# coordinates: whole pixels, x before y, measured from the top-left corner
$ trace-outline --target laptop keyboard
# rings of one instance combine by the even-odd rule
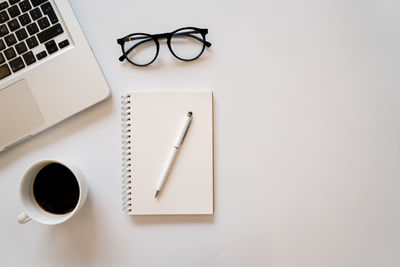
[[[57,44],[53,39],[64,32],[63,28],[51,3],[49,0],[16,0],[0,1],[0,80],[12,74],[45,58],[48,54],[52,54],[69,45],[68,39],[63,40]],[[34,54],[33,48],[42,47],[41,51]]]

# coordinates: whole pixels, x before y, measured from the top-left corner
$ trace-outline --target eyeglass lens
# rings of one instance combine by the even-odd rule
[[[157,54],[157,47],[155,41],[150,37],[146,35],[140,34],[135,34],[130,36],[128,40],[124,43],[124,52],[128,60],[138,65],[145,65],[151,63],[155,58]]]
[[[192,60],[200,56],[204,49],[205,44],[202,36],[199,32],[192,29],[184,29],[174,33],[171,38],[171,48],[174,54],[179,58],[185,60]]]

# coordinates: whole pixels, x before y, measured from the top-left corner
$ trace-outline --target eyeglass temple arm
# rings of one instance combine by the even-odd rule
[[[177,35],[186,35],[192,37],[192,38],[197,40],[203,43],[208,47],[212,46],[211,45],[211,43],[202,39],[203,38],[200,38],[194,35],[190,35],[193,33],[199,33],[196,31],[192,31],[190,32],[185,32],[174,34]]]
[[[121,61],[121,62],[126,59],[126,55],[127,55],[134,49],[138,46],[153,39],[149,38],[148,39],[141,41],[136,44],[126,51],[123,55],[119,57],[119,61]],[[179,33],[175,35],[186,35],[191,37],[203,43],[208,47],[209,47],[212,45],[211,43],[200,38],[194,35],[191,35],[191,33],[197,33],[196,31],[192,31],[192,32]],[[147,37],[137,37],[135,38],[131,38],[128,40],[137,40],[142,39]]]

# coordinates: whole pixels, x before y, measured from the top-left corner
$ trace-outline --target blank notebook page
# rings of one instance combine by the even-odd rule
[[[213,96],[211,92],[135,92],[130,94],[131,120],[132,185],[131,208],[130,214],[138,215],[153,214],[213,214]],[[192,121],[164,186],[157,199],[155,197],[156,187],[184,120],[189,111],[193,112]]]

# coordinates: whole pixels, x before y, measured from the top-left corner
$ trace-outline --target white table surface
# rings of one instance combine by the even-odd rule
[[[330,1],[326,0],[286,1],[174,1],[121,1],[71,0],[72,6],[112,89],[112,98],[74,117],[7,152],[0,155],[0,266],[364,266],[400,266],[400,136],[399,104],[400,34],[399,1]],[[121,211],[119,95],[128,88],[150,90],[195,90],[212,89],[215,93],[215,216],[161,216],[139,217],[126,216]],[[17,193],[21,176],[30,164],[45,158],[56,158],[73,162],[84,172],[89,184],[89,200],[75,218],[61,225],[48,227],[32,222],[22,225],[17,224],[16,217],[22,209]],[[209,27],[208,39],[213,45],[198,61],[184,65],[173,58],[166,46],[162,46],[157,65],[140,69],[119,62],[120,49],[115,40],[131,32],[166,32],[185,26]]]

